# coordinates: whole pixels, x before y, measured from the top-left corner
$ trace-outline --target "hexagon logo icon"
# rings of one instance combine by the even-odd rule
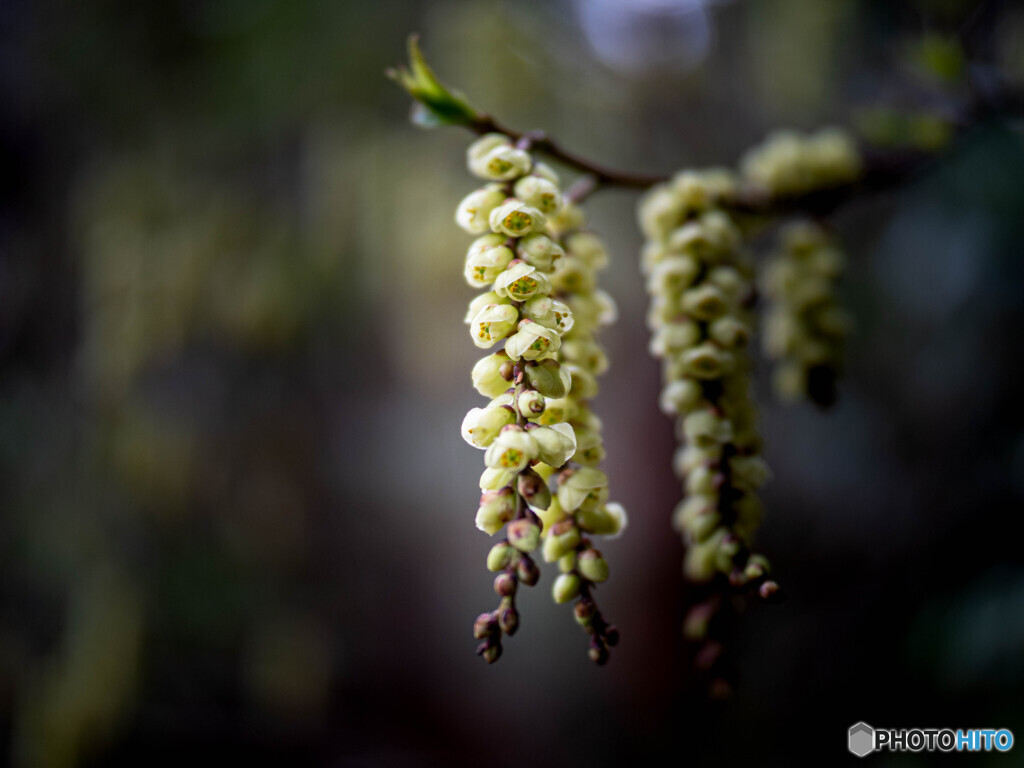
[[[863,757],[874,751],[874,728],[863,722],[859,722],[849,728],[848,737],[848,748],[850,752],[859,757]]]

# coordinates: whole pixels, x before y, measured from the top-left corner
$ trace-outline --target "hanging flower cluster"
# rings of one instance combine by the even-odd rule
[[[487,407],[470,409],[462,425],[463,436],[472,446],[485,450],[477,528],[493,536],[504,529],[505,537],[491,548],[487,561],[500,602],[495,610],[480,615],[473,626],[479,653],[490,663],[501,656],[503,635],[512,635],[520,623],[514,600],[520,584],[532,586],[539,580],[539,570],[530,553],[538,548],[545,527],[544,557],[559,560],[563,571],[552,589],[557,603],[579,598],[577,618],[591,630],[601,651],[594,658],[602,663],[618,635],[604,623],[593,604],[589,588],[607,577],[607,565],[599,553],[587,545],[580,532],[615,533],[622,527],[623,514],[607,501],[607,479],[592,466],[568,465],[572,457],[592,465],[601,455],[597,420],[587,412],[585,400],[597,392],[593,376],[607,364],[589,334],[608,314],[601,311],[602,298],[585,293],[593,290],[596,256],[581,257],[578,248],[568,257],[560,241],[569,229],[557,223],[581,218],[576,208],[564,205],[556,173],[531,157],[525,141],[516,146],[506,135],[488,133],[472,144],[467,153],[469,170],[490,183],[467,196],[457,207],[456,222],[476,238],[466,255],[465,278],[471,286],[486,290],[471,302],[466,317],[473,342],[483,349],[504,341],[503,349],[480,360],[471,372],[475,389],[491,400]],[[590,514],[591,528],[563,522]],[[559,479],[555,494],[548,484],[553,475]]]
[[[589,655],[598,665],[608,661],[608,648],[616,644],[619,632],[602,617],[593,596],[594,587],[608,579],[608,565],[601,552],[592,546],[591,535],[617,536],[627,524],[624,507],[608,500],[608,479],[598,466],[605,456],[599,419],[591,411],[590,402],[598,393],[597,377],[608,371],[608,358],[594,337],[597,329],[616,320],[617,310],[611,296],[597,288],[597,272],[608,264],[608,254],[600,238],[584,228],[583,214],[573,203],[566,203],[559,215],[549,221],[549,230],[566,252],[552,275],[554,297],[570,307],[575,321],[565,333],[556,357],[571,374],[570,392],[565,398],[548,404],[548,412],[537,420],[560,419],[572,426],[578,446],[567,467],[557,474],[557,493],[548,509],[539,513],[544,525],[543,557],[548,562],[557,561],[561,572],[553,586],[554,601],[561,603],[576,600],[574,611],[577,622],[591,635]]]
[[[750,361],[747,349],[752,330],[753,268],[736,225],[715,203],[732,191],[734,182],[726,171],[682,172],[669,183],[657,186],[642,200],[639,212],[640,225],[647,240],[641,257],[651,299],[648,323],[653,335],[649,350],[663,361],[664,385],[659,403],[664,412],[675,417],[683,446],[675,453],[674,469],[684,483],[685,495],[672,518],[687,547],[683,569],[689,581],[704,584],[718,583],[726,591],[756,590],[765,598],[773,596],[778,586],[768,579],[768,561],[752,551],[753,538],[761,516],[761,505],[756,493],[769,474],[761,455],[761,440],[756,427],[756,412],[750,396]],[[688,632],[700,636],[707,624],[688,620]]]
[[[741,171],[746,181],[763,188],[776,197],[794,196],[851,182],[857,179],[862,171],[862,162],[856,143],[847,132],[837,128],[826,128],[809,135],[787,130],[771,134],[759,145],[749,150],[741,160]]]
[[[765,354],[776,363],[773,373],[773,388],[781,398],[791,401],[809,399],[820,405],[829,405],[835,400],[835,381],[841,365],[844,340],[851,323],[849,316],[839,305],[836,294],[836,283],[843,272],[844,256],[820,225],[810,221],[798,221],[783,227],[779,232],[777,250],[770,256],[761,280],[763,294],[770,299],[765,315],[763,346]]]

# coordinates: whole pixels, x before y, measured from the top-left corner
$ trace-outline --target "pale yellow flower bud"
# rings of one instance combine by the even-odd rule
[[[507,354],[500,352],[480,359],[474,366],[472,370],[472,380],[474,388],[483,396],[493,398],[502,394],[511,386],[511,382],[503,377],[502,372],[509,361]]]
[[[514,255],[511,249],[505,245],[505,240],[500,235],[488,234],[479,238],[472,243],[468,251],[464,271],[465,278],[470,285],[477,288],[486,287],[502,274],[513,260]]]
[[[480,160],[497,147],[511,147],[513,142],[510,137],[500,133],[488,133],[480,137],[470,144],[466,151],[467,161],[467,165]]]
[[[489,304],[479,311],[474,317],[470,325],[470,333],[475,345],[481,348],[488,348],[504,337],[515,328],[518,320],[519,314],[516,308],[507,304]]]
[[[567,255],[559,260],[551,277],[551,281],[555,290],[567,293],[589,293],[595,289],[595,277],[593,271],[580,259],[571,255]]]
[[[662,411],[668,415],[681,415],[691,410],[699,405],[703,399],[703,389],[698,381],[688,378],[672,380],[663,388],[659,401],[659,405]]]
[[[525,389],[520,393],[516,399],[516,409],[525,419],[534,419],[541,415],[544,411],[546,406],[546,401],[543,395],[535,390],[531,389]]]
[[[504,296],[516,301],[525,301],[530,298],[539,295],[543,296],[550,292],[551,284],[547,276],[536,268],[520,260],[516,260],[511,262],[506,269],[497,276],[494,282],[495,290],[500,296]]]
[[[547,536],[551,528],[556,524],[567,518],[565,513],[558,502],[557,498],[553,498],[547,508],[543,510],[535,510],[542,523],[544,535]]]
[[[561,346],[561,357],[565,360],[582,368],[596,376],[601,375],[607,371],[609,364],[608,358],[604,351],[590,336],[582,338],[576,338],[564,339]]]
[[[597,466],[605,457],[605,452],[600,434],[595,430],[584,426],[576,426],[575,431],[577,444],[575,453],[571,458],[578,463],[587,466]]]
[[[735,456],[729,461],[733,485],[742,490],[753,491],[762,486],[770,477],[770,472],[764,460],[758,456]]]
[[[507,407],[490,407],[486,408],[473,408],[466,414],[460,430],[465,441],[474,447],[483,449],[492,443],[504,426],[515,422],[516,417],[513,411]]]
[[[525,375],[528,385],[548,398],[563,398],[568,392],[571,385],[571,373],[554,360],[549,358],[540,361],[528,363],[525,369]],[[566,419],[557,418],[558,414],[550,414],[551,400],[547,400],[547,409],[542,417],[551,415],[557,421],[563,421]]]
[[[587,549],[580,553],[577,564],[577,570],[582,577],[593,583],[602,583],[608,579],[609,573],[609,567],[607,561],[603,558],[598,550],[592,549]]]
[[[750,331],[747,325],[731,315],[727,315],[714,320],[709,326],[708,332],[710,339],[727,349],[735,349],[743,347],[749,342]]]
[[[538,423],[548,425],[570,421],[574,418],[578,411],[578,406],[575,400],[571,397],[555,398],[547,399],[545,411],[537,420]]]
[[[727,298],[720,288],[708,283],[704,283],[687,291],[682,295],[682,307],[687,314],[699,320],[711,320],[725,313],[729,307]]]
[[[578,206],[572,203],[566,203],[563,199],[563,204],[559,211],[550,218],[548,222],[548,229],[555,235],[560,235],[578,229],[583,225],[584,221],[583,213]]]
[[[663,357],[671,353],[679,353],[691,348],[700,342],[702,334],[700,327],[696,322],[687,320],[663,324],[659,327],[652,337],[649,346],[649,352],[656,357]]]
[[[671,230],[675,229],[680,224],[685,211],[683,202],[675,191],[670,186],[661,185],[654,188],[641,200],[639,210],[639,220],[641,229],[647,239],[656,240],[665,238]]]
[[[570,390],[571,395],[578,400],[587,400],[596,397],[599,389],[595,376],[589,371],[578,365],[570,363],[566,363],[562,366],[570,371],[572,378]]]
[[[577,443],[573,427],[565,423],[560,423],[529,430],[529,433],[537,443],[539,451],[539,457],[542,462],[553,467],[561,467],[576,451]]]
[[[597,499],[601,491],[607,491],[608,480],[604,472],[598,469],[589,467],[581,467],[573,472],[559,484],[557,495],[562,508],[567,512],[572,512],[579,508],[592,497]]]
[[[517,472],[503,469],[494,469],[489,467],[484,470],[480,478],[479,486],[482,491],[491,490],[497,490],[512,483],[515,479]]]
[[[599,237],[592,232],[576,232],[567,236],[565,243],[567,253],[580,259],[590,268],[596,270],[604,269],[608,265],[609,257],[607,250]]]
[[[709,283],[718,287],[730,301],[736,302],[748,287],[748,283],[736,268],[722,265],[714,268],[709,271],[707,279]]]
[[[552,167],[541,161],[535,161],[532,169],[531,174],[547,180],[556,186],[560,186],[560,179],[557,173]]]
[[[512,237],[523,237],[534,232],[542,232],[545,225],[545,218],[543,213],[537,209],[513,198],[493,210],[490,216],[490,227],[493,232],[500,233]]]
[[[489,221],[490,213],[503,202],[506,196],[503,190],[497,185],[488,185],[469,194],[459,203],[455,217],[457,225],[470,234],[479,235],[490,230]]]
[[[514,188],[515,197],[536,208],[546,215],[556,214],[562,205],[562,197],[558,186],[547,179],[533,175],[522,177],[517,181]]]
[[[494,535],[508,522],[514,517],[515,511],[516,494],[511,488],[505,487],[495,491],[485,491],[481,498],[475,521],[478,529],[490,535]]]
[[[580,544],[581,537],[578,529],[568,521],[566,521],[555,526],[548,534],[544,541],[543,548],[543,557],[546,562],[554,562],[571,552]]]
[[[711,445],[702,446],[694,445],[688,445],[678,448],[673,458],[673,469],[678,476],[684,477],[702,465],[712,464],[721,460],[722,454],[722,446],[716,443]]]
[[[648,291],[657,296],[673,296],[689,288],[700,272],[700,264],[694,257],[687,255],[666,257],[657,263],[652,269],[648,283]]]
[[[625,509],[619,504],[615,502],[609,502],[602,507],[586,510],[581,509],[576,511],[576,519],[581,529],[594,535],[601,535],[610,538],[617,538],[625,528],[628,521]]]
[[[735,364],[734,356],[711,343],[704,343],[682,353],[681,359],[689,375],[695,378],[706,380],[717,379],[730,372]]]
[[[549,272],[553,270],[557,261],[564,256],[564,250],[547,235],[539,233],[535,233],[519,239],[516,244],[518,257],[528,264],[543,272]]]
[[[517,332],[507,340],[505,347],[506,352],[512,360],[534,360],[542,358],[555,352],[559,349],[561,342],[558,332],[526,318],[519,323]]]
[[[733,431],[731,423],[726,419],[720,417],[709,410],[697,410],[687,415],[683,422],[683,434],[693,444],[699,446],[706,446],[726,443],[733,439]]]

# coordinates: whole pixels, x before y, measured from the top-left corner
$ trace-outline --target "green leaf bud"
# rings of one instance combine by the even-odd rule
[[[587,549],[579,554],[577,569],[581,576],[591,582],[596,583],[601,583],[607,580],[609,573],[609,567],[607,562],[598,550],[594,549]]]
[[[579,595],[581,587],[580,577],[573,573],[565,574],[564,573],[555,578],[552,591],[553,598],[556,603],[565,603],[570,601]]]

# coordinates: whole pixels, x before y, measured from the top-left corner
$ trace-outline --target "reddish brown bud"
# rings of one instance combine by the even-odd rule
[[[496,632],[498,628],[498,623],[493,613],[481,613],[474,622],[473,629],[474,638],[482,640],[488,638]]]
[[[500,610],[498,620],[499,625],[502,631],[511,636],[517,631],[519,624],[519,615],[515,608],[510,606]]]
[[[527,586],[533,586],[539,581],[540,572],[536,563],[528,556],[523,556],[517,566],[517,576],[519,581]]]
[[[494,584],[494,589],[497,594],[502,597],[508,597],[514,595],[516,591],[517,585],[516,579],[514,575],[508,572],[502,572],[495,577]]]

